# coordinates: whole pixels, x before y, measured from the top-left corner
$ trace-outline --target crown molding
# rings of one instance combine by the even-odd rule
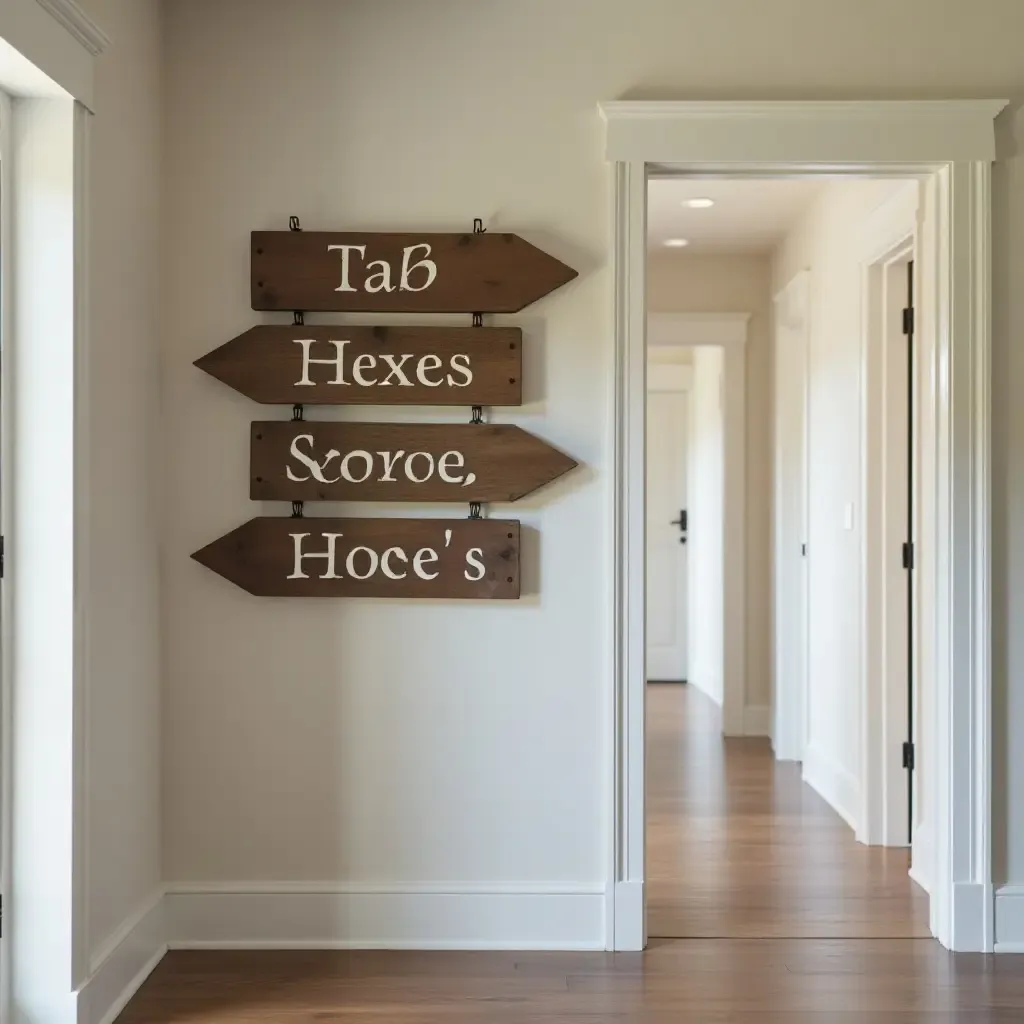
[[[97,56],[101,54],[109,47],[111,40],[93,20],[86,14],[75,0],[36,0],[36,2],[67,30],[90,54]]]
[[[598,104],[599,112],[606,122],[641,120],[732,118],[765,120],[830,119],[895,119],[929,117],[941,119],[952,117],[976,117],[993,120],[1010,102],[1003,99],[953,99],[949,100],[785,101],[606,101]]]

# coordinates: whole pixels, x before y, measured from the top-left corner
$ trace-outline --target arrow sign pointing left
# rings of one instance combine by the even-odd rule
[[[254,421],[251,436],[250,497],[254,500],[304,501],[404,501],[513,502],[559,477],[578,465],[573,459],[514,425],[482,424],[421,424],[306,421]]]
[[[389,519],[281,518],[257,517],[194,553],[191,558],[255,596],[516,599],[520,596],[519,564],[520,524],[516,521],[489,519]]]

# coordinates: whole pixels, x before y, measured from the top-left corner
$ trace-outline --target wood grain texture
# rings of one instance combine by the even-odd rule
[[[953,956],[931,940],[654,940],[645,953],[553,952],[231,951],[171,951],[117,1020],[117,1024],[467,1024],[1019,1024],[1024,1012],[1024,957]]]
[[[350,423],[317,421],[257,421],[251,426],[250,495],[253,500],[326,501],[512,502],[556,479],[576,466],[574,460],[515,425],[473,424]]]
[[[118,1019],[117,1024],[430,1024],[1018,1024],[1024,1017],[1024,957],[950,954],[931,939],[909,938],[654,938],[645,953],[557,952],[220,951],[170,952]],[[648,724],[651,747],[651,844],[660,850],[651,885],[651,914],[683,911],[697,929],[807,932],[800,914],[811,913],[810,924],[819,928],[839,911],[858,921],[857,899],[872,898],[871,885],[899,873],[869,856],[857,863],[855,838],[819,801],[802,794],[798,777],[775,778],[764,740],[721,741],[714,706],[686,686],[651,687]],[[899,908],[884,899],[866,912],[874,919],[892,921],[918,911],[912,899]],[[669,908],[670,885],[690,887],[688,904]]]
[[[648,685],[648,934],[665,937],[893,938],[929,936],[927,896],[908,878],[909,850],[861,846],[847,824],[801,777],[800,764],[775,761],[767,737],[721,738],[721,710],[695,687],[667,683]]]
[[[520,590],[519,571],[520,525],[517,521],[489,519],[419,519],[285,518],[257,517],[191,555],[195,560],[251,594],[267,597],[357,597],[454,599],[518,599]],[[304,557],[297,561],[296,546]]]
[[[251,236],[251,296],[253,309],[353,312],[452,313],[515,313],[577,277],[576,271],[516,235],[507,233],[390,233],[286,231],[254,231]],[[365,255],[349,255],[347,280],[343,280],[342,252],[329,246],[365,246]],[[408,257],[408,282],[412,290],[400,287],[404,250],[420,246]],[[428,286],[428,272],[415,264],[426,255],[436,266],[436,276]],[[385,290],[383,280],[373,278],[387,264],[392,291]],[[345,283],[350,290],[338,290]]]
[[[233,389],[262,404],[519,406],[522,402],[522,336],[519,328],[476,327],[332,326],[258,325],[196,360],[195,365]],[[340,359],[340,374],[333,363],[318,361]],[[359,377],[354,372],[359,360]]]

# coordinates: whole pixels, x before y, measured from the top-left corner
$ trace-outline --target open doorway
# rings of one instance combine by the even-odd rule
[[[927,892],[910,873],[910,795],[905,750],[912,724],[914,608],[905,548],[914,527],[914,367],[904,332],[916,237],[916,180],[795,176],[734,179],[676,174],[667,169],[648,182],[647,337],[647,922],[651,937],[926,937],[930,934]],[[733,343],[724,342],[728,322],[742,327]]]

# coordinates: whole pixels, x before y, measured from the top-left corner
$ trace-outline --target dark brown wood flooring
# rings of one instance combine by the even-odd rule
[[[652,684],[648,685],[648,929],[651,936],[697,938],[900,938],[929,936],[927,896],[908,877],[909,851],[858,845],[850,827],[802,778],[799,764],[775,761],[767,738],[722,738],[719,706],[690,685]]]
[[[687,688],[650,687],[650,931],[669,931],[691,937],[654,939],[644,954],[472,952],[170,952],[118,1020],[118,1024],[621,1024],[1012,1024],[1024,1021],[1024,957],[951,956],[932,940],[916,937],[923,928],[925,903],[906,879],[906,853],[859,849],[847,827],[801,782],[796,767],[775,765],[764,740],[721,741],[714,707]]]

